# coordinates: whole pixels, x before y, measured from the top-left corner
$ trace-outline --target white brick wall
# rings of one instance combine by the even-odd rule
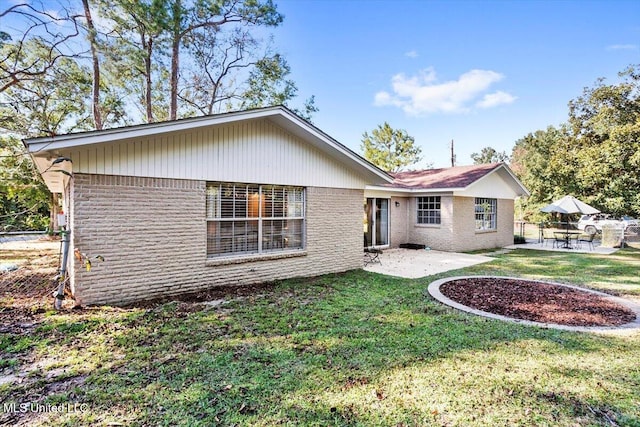
[[[353,269],[362,267],[362,210],[363,190],[354,190],[310,187],[306,189],[306,205],[307,248],[300,256],[278,259],[265,259],[241,263],[223,264],[206,260],[205,181],[76,174],[72,191],[73,207],[73,246],[90,256],[102,255],[106,261],[97,264],[87,273],[77,262],[72,275],[76,297],[81,304],[119,304],[206,289],[214,286],[251,284],[301,276],[310,276]]]

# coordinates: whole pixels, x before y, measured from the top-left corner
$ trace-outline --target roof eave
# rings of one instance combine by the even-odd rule
[[[500,168],[496,168],[494,171],[499,169],[501,168],[506,171],[515,182],[520,189],[521,189],[523,194],[519,194],[519,196],[526,196],[526,197],[530,196],[530,192],[529,191],[516,176],[513,172],[506,164],[502,163],[500,167]]]
[[[462,187],[448,188],[413,188],[391,187],[371,185],[367,185],[365,188],[365,191],[381,191],[393,193],[418,194],[416,193],[432,193],[455,192],[463,191],[467,188]]]

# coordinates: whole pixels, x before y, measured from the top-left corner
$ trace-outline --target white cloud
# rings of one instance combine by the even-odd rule
[[[417,51],[413,50],[406,52],[405,55],[406,56],[410,58],[417,58],[419,55]]]
[[[638,50],[638,45],[630,44],[617,44],[615,45],[611,45],[607,47],[607,50]]]
[[[380,91],[375,95],[374,106],[395,106],[403,109],[409,115],[421,115],[440,112],[447,113],[462,113],[470,111],[472,107],[489,108],[501,104],[513,102],[516,98],[509,94],[501,91],[490,94],[486,94],[479,100],[489,89],[491,85],[503,79],[503,74],[488,70],[471,70],[461,75],[458,79],[439,83],[434,69],[431,67],[420,71],[416,76],[406,76],[403,72],[391,78],[392,92]]]
[[[481,101],[477,102],[476,106],[480,108],[490,108],[495,107],[499,105],[505,104],[509,104],[515,101],[517,97],[502,91],[498,91],[490,94],[485,94]]]

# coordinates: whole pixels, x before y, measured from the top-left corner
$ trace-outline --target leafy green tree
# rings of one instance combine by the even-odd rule
[[[260,59],[255,65],[248,78],[248,88],[242,95],[242,108],[255,108],[272,105],[287,105],[296,95],[298,90],[294,81],[288,78],[291,71],[289,66],[284,58],[279,53],[273,56]],[[313,96],[306,101],[302,110],[291,108],[295,113],[311,122],[311,115],[317,110]]]
[[[0,31],[0,93],[18,84],[37,80],[57,67],[60,59],[77,56],[72,52],[63,51],[68,44],[79,36],[80,32],[79,26],[75,16],[66,10],[52,12],[42,4],[40,9],[29,2],[16,2],[9,7],[0,11],[1,28],[9,29],[21,24],[21,32],[14,39],[8,31]],[[47,47],[37,62],[27,62],[23,60],[25,45],[35,42]],[[7,25],[10,21],[12,25]]]
[[[529,190],[532,195],[526,200],[521,202],[525,218],[537,221],[544,217],[538,212],[541,207],[566,194],[577,194],[577,183],[575,179],[575,159],[568,155],[566,149],[570,136],[566,126],[556,127],[550,126],[545,130],[539,130],[518,140],[513,149],[510,166],[521,181]]]
[[[0,127],[3,131],[0,140],[0,230],[5,231],[28,230],[42,230],[48,227],[54,228],[56,224],[49,222],[49,210],[55,213],[55,199],[48,191],[34,167],[20,139],[28,136],[53,135],[92,128],[93,124],[90,108],[91,86],[90,72],[84,67],[79,66],[75,59],[67,56],[56,59],[57,66],[35,79],[23,79],[5,89],[0,95]],[[43,44],[41,39],[32,39],[21,44],[20,49],[22,54],[15,66],[24,67],[31,63],[37,63],[50,54],[49,46]],[[4,45],[3,49],[14,50],[15,46]]]
[[[640,217],[640,117],[640,70],[636,67],[631,67],[620,73],[621,82],[607,85],[604,79],[599,79],[593,87],[584,88],[583,94],[570,102],[568,123],[557,128],[550,127],[543,131],[537,131],[517,141],[512,154],[511,167],[533,194],[525,204],[525,208],[531,218],[542,205],[566,194],[572,194],[606,213],[617,215],[627,214]]]
[[[93,127],[90,110],[91,76],[88,69],[79,65],[74,58],[62,57],[56,61],[57,67],[51,68],[48,72],[33,80],[23,80],[9,87],[0,94],[0,127],[11,131],[23,137],[46,135],[50,136],[77,130],[86,130]],[[21,56],[16,65],[24,68],[31,63],[36,63],[49,56],[49,46],[40,39],[31,39],[20,46]],[[16,47],[7,43],[3,48],[11,51]]]
[[[499,152],[491,147],[485,147],[478,153],[472,153],[471,157],[475,164],[485,164],[492,163],[509,162],[509,156],[505,151]]]
[[[168,92],[168,85],[163,83],[169,81],[169,74],[163,60],[163,52],[167,47],[167,31],[168,14],[165,0],[149,0],[132,2],[127,0],[96,0],[99,12],[110,24],[108,37],[102,37],[100,48],[103,54],[104,68],[112,75],[121,76],[115,83],[127,94],[133,94],[138,101],[136,105],[141,107],[144,119],[148,123],[168,118],[168,102],[164,101]]]
[[[580,185],[580,194],[596,205],[602,210],[616,215],[627,214],[640,214],[640,130],[640,67],[630,67],[619,74],[622,80],[619,84],[606,84],[604,79],[599,79],[594,87],[586,88],[581,96],[570,102],[569,121],[573,136],[569,149],[577,159],[576,177]]]
[[[169,117],[172,121],[178,117],[179,80],[182,68],[180,60],[182,49],[187,47],[205,31],[205,40],[207,34],[211,35],[211,30],[217,32],[228,27],[274,27],[282,23],[283,17],[277,10],[272,0],[201,0],[193,1],[171,0],[167,8],[169,14],[167,25],[167,31],[169,39],[170,63],[170,95]]]
[[[49,212],[52,201],[50,193],[34,168],[31,160],[25,152],[20,140],[16,135],[8,133],[0,136],[0,231],[45,230],[49,225]]]
[[[415,139],[404,130],[400,129],[394,129],[387,122],[372,131],[370,136],[368,132],[364,132],[361,147],[364,157],[383,170],[391,172],[397,172],[408,166],[415,164],[421,160],[421,148],[415,145]]]
[[[100,129],[141,121],[134,108],[139,108],[144,121],[151,122],[247,107],[286,104],[296,96],[297,89],[290,77],[290,68],[282,56],[271,52],[259,37],[264,28],[279,26],[283,19],[272,0],[81,0],[53,13],[45,3],[20,2],[0,11],[0,129],[10,131],[21,138],[65,133],[80,130]],[[7,164],[8,160],[0,163],[1,173],[8,177],[23,169]],[[306,119],[316,110],[312,97],[305,105]],[[30,160],[24,153],[12,153],[2,158]],[[17,193],[5,189],[4,195]],[[2,203],[8,206],[10,202],[4,198]]]

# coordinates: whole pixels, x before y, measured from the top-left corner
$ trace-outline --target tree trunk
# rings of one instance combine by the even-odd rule
[[[173,17],[172,40],[170,83],[170,99],[169,120],[177,120],[177,101],[179,64],[179,55],[181,40],[183,35],[181,32],[181,19],[182,15],[181,0],[175,0],[172,9]]]
[[[82,0],[85,16],[87,23],[88,39],[90,44],[92,60],[93,74],[92,103],[92,107],[95,126],[96,130],[101,130],[103,128],[103,124],[100,105],[100,67],[96,43],[96,31],[93,22],[89,5],[88,0]]]
[[[150,123],[154,122],[152,107],[152,79],[151,75],[152,69],[152,65],[151,61],[153,45],[153,40],[150,36],[148,41],[143,41],[144,46],[146,49],[146,57],[144,58],[145,66],[145,82],[146,86],[145,93],[145,104],[146,110],[147,122]]]

